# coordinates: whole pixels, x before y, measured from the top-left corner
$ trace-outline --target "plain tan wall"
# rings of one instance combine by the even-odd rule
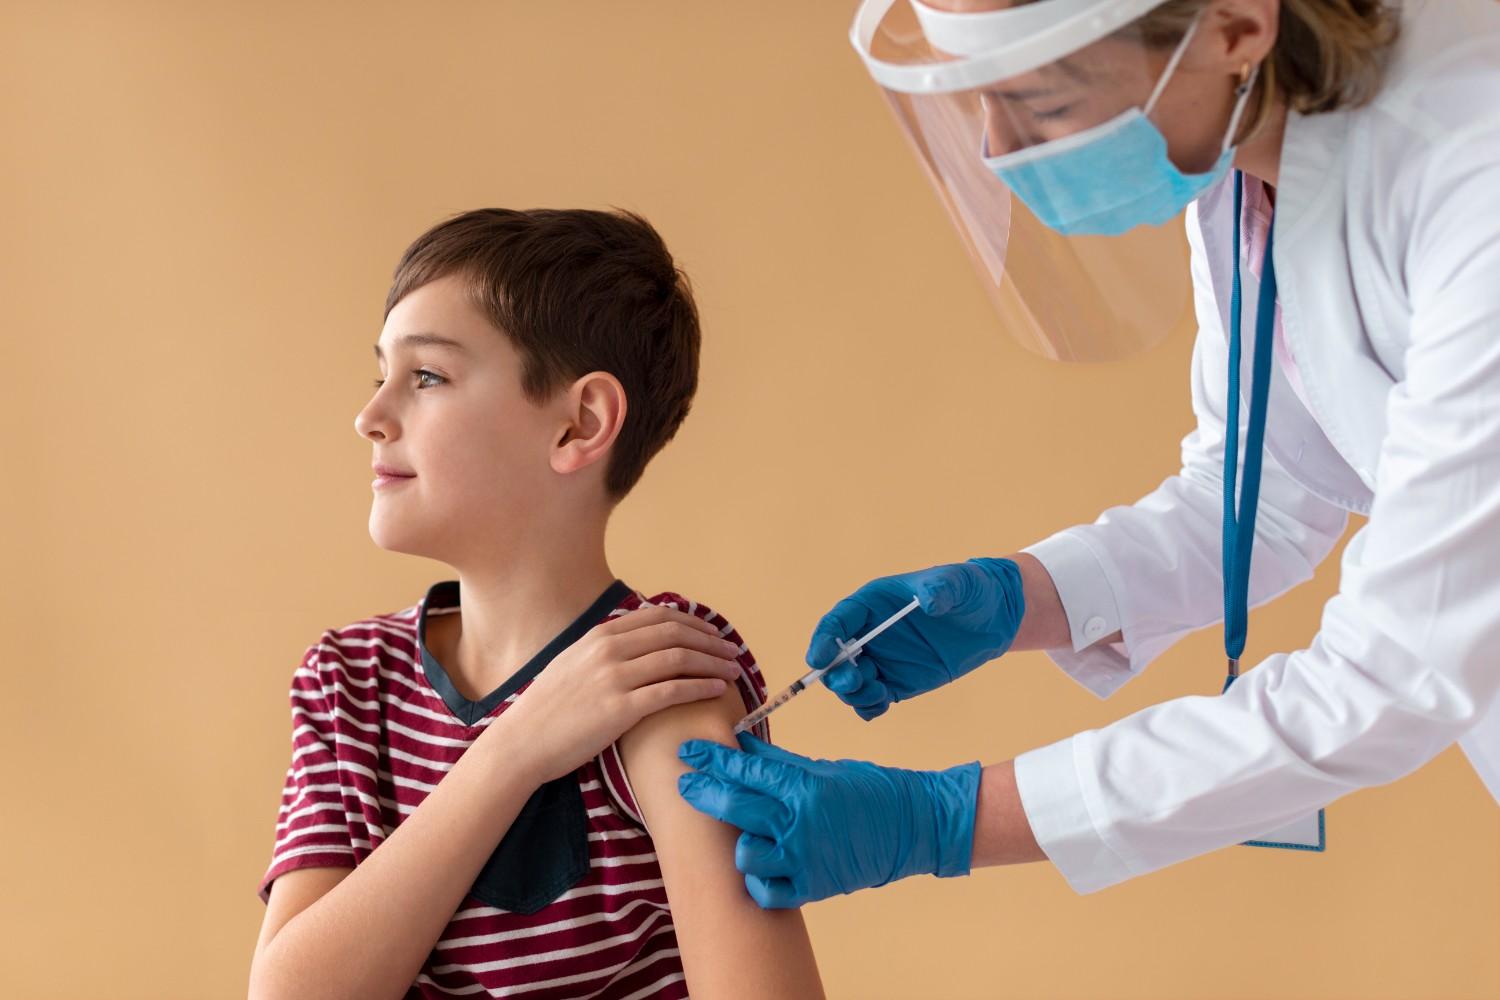
[[[639,588],[680,590],[723,610],[745,634],[774,685],[793,679],[817,615],[868,576],[1013,548],[1145,492],[1172,470],[1189,419],[1186,327],[1143,360],[1094,369],[1046,365],[999,332],[954,232],[844,36],[854,3],[73,3],[7,3],[0,5],[0,322],[3,339],[5,693],[0,705],[5,784],[0,996],[32,998],[204,998],[242,996],[289,739],[286,688],[303,649],[325,628],[412,604],[448,567],[377,550],[366,533],[370,450],[351,425],[368,392],[388,275],[406,242],[445,214],[480,206],[630,206],[654,220],[697,283],[706,336],[701,395],[689,422],[619,512],[611,540],[615,570]],[[1086,897],[1046,867],[986,871],[966,880],[922,879],[813,905],[806,913],[833,998],[1495,997],[1500,994],[1500,814],[1457,749],[1399,783],[1350,796],[1330,807],[1326,856],[1234,848]],[[1002,758],[1178,694],[1217,692],[1223,661],[1212,629],[1182,644],[1108,702],[1095,699],[1036,654],[1017,655],[869,725],[816,693],[776,717],[778,741],[804,752],[922,766]],[[1249,656],[1306,643],[1337,580],[1333,558],[1313,582],[1253,616]]]

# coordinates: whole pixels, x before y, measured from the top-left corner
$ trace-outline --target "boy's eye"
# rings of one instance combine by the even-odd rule
[[[436,373],[425,370],[420,369],[413,370],[412,374],[420,378],[424,377],[437,380],[437,382],[445,382],[446,379]],[[373,386],[378,389],[384,384],[385,379],[377,379],[373,381]],[[419,384],[418,388],[426,388],[432,386],[425,384]]]

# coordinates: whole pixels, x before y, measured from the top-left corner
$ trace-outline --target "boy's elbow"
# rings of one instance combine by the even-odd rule
[[[318,964],[309,969],[307,961],[294,964],[288,955],[279,954],[274,938],[258,949],[251,963],[247,992],[247,1000],[397,1000],[409,992],[408,986],[392,987],[383,983],[378,989],[356,976],[337,977],[328,970],[337,967],[348,967],[348,963],[328,963],[319,958]]]
[[[252,963],[247,995],[248,1000],[334,1000],[334,995],[323,991],[315,991],[310,988],[311,984],[290,982],[294,977],[283,975],[280,970],[265,968],[262,962]]]
[[[268,976],[264,968],[264,964],[258,955],[251,965],[247,994],[247,1000],[282,1000],[284,993],[277,988],[272,977]]]
[[[325,982],[320,990],[305,976],[301,976],[287,966],[285,957],[280,955],[274,938],[258,948],[251,964],[247,994],[248,1000],[333,1000],[335,995],[329,992]]]
[[[280,965],[273,940],[258,948],[251,964],[247,995],[248,1000],[290,1000],[294,997],[304,998],[310,996],[306,989],[295,989],[288,980],[292,979]]]

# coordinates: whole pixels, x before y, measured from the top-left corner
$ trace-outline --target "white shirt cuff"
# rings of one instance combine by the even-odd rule
[[[1014,761],[1014,773],[1022,806],[1038,845],[1075,891],[1085,895],[1128,879],[1135,873],[1108,845],[1094,822],[1093,813],[1101,801],[1088,760],[1080,760],[1090,731],[1018,755]]]
[[[1107,697],[1133,676],[1129,655],[1123,642],[1099,644],[1099,640],[1120,630],[1122,626],[1119,605],[1102,562],[1085,542],[1065,530],[1020,550],[1037,558],[1051,577],[1059,595],[1070,629],[1071,649],[1061,647],[1045,650],[1046,654],[1071,677],[1101,698]]]

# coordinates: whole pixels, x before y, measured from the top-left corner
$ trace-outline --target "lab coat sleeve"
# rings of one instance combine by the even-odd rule
[[[1500,691],[1500,575],[1500,313],[1500,129],[1434,150],[1421,174],[1393,195],[1393,209],[1411,212],[1411,238],[1392,252],[1410,301],[1412,329],[1403,378],[1390,390],[1372,514],[1343,552],[1340,590],[1324,609],[1319,631],[1308,649],[1269,657],[1220,696],[1193,696],[1166,702],[1018,757],[1014,766],[1021,799],[1043,849],[1077,892],[1090,892],[1211,850],[1258,836],[1359,788],[1389,783],[1420,767],[1476,724]]]
[[[1221,536],[1228,348],[1207,265],[1195,204],[1186,218],[1198,327],[1191,365],[1191,399],[1197,425],[1181,442],[1181,470],[1134,504],[1109,508],[1092,524],[1068,528],[1023,550],[1037,557],[1053,579],[1069,623],[1071,646],[1045,651],[1063,670],[1101,698],[1107,697],[1185,635],[1222,620]],[[1264,460],[1249,591],[1250,606],[1261,605],[1311,577],[1343,533],[1348,514],[1304,489],[1267,453]],[[1120,630],[1121,642],[1099,644],[1098,639]]]

